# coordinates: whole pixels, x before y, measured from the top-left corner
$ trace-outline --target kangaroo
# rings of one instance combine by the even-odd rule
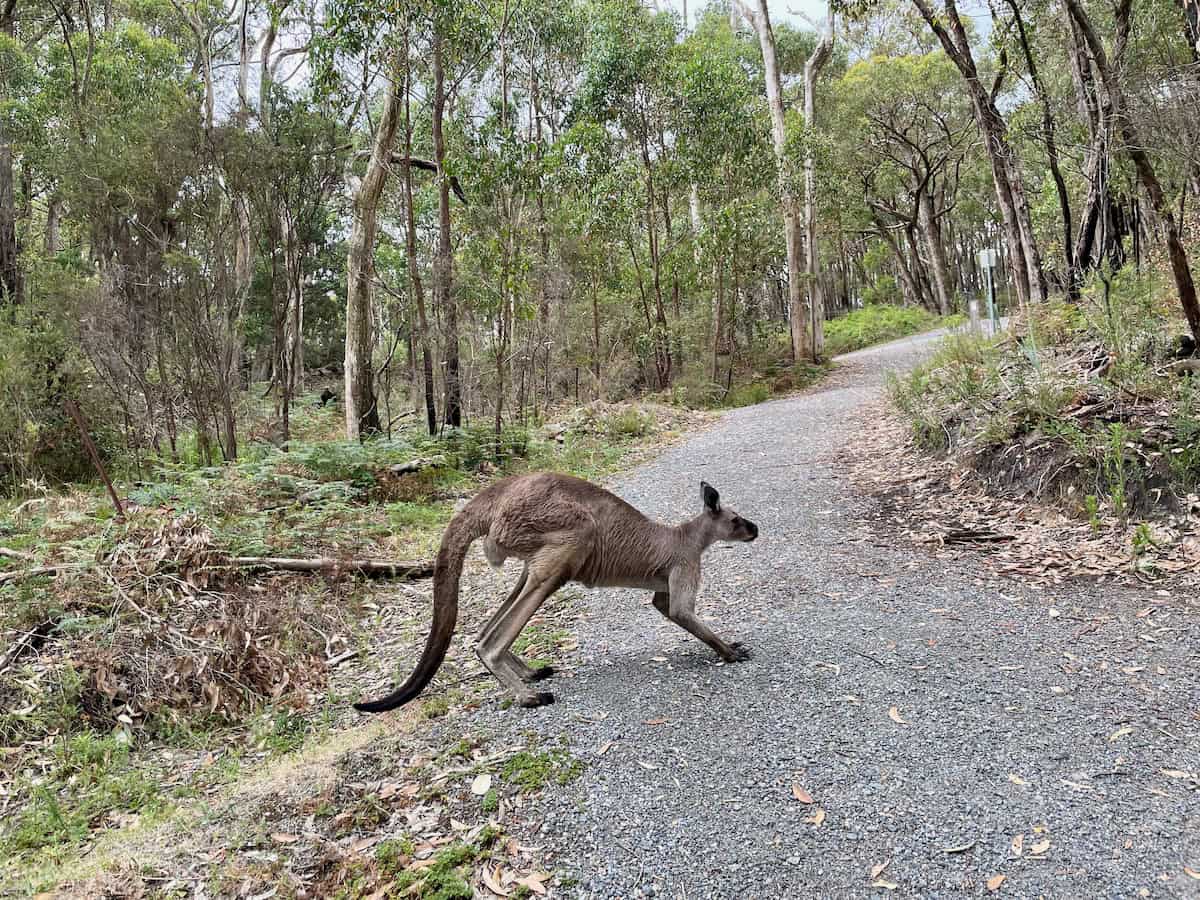
[[[550,666],[532,670],[511,651],[511,645],[545,600],[568,581],[594,586],[652,590],[654,606],[661,614],[713,648],[728,663],[748,656],[739,643],[727,643],[704,624],[694,612],[703,552],[716,541],[751,542],[759,535],[757,525],[722,507],[718,491],[701,481],[702,514],[675,527],[656,523],[612,493],[583,479],[552,473],[536,473],[503,479],[481,492],[454,517],[445,531],[435,563],[432,629],[412,676],[392,693],[378,700],[353,704],[357,710],[374,713],[394,709],[416,698],[431,680],[442,663],[456,626],[460,575],[468,547],[481,536],[487,561],[498,569],[509,556],[525,561],[518,583],[476,637],[476,651],[484,666],[512,693],[523,708],[553,703],[553,693],[534,690],[530,685],[554,674]]]

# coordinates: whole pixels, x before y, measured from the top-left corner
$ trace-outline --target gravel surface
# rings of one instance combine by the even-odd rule
[[[745,641],[755,654],[748,662],[723,666],[709,649],[660,617],[643,593],[591,591],[579,602],[578,646],[551,684],[557,703],[531,711],[488,704],[470,725],[515,742],[532,729],[546,742],[564,741],[587,766],[582,777],[543,795],[538,841],[570,885],[562,894],[583,897],[710,897],[993,896],[987,881],[1003,874],[995,897],[1200,897],[1200,621],[1178,601],[1155,594],[1084,586],[1041,590],[993,577],[982,565],[940,562],[908,546],[887,546],[864,525],[869,505],[855,497],[834,458],[881,392],[885,370],[907,366],[930,349],[928,335],[849,355],[833,378],[815,392],[732,412],[708,430],[620,480],[613,489],[651,516],[675,522],[696,513],[701,478],[720,489],[723,502],[760,525],[761,537],[750,545],[718,546],[708,553],[699,608],[724,638]]]

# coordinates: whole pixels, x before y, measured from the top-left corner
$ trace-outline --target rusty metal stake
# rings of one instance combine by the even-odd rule
[[[83,445],[106,487],[115,508],[117,521],[125,521],[125,512],[120,499],[102,463],[98,450],[91,438],[83,415],[73,399],[65,399],[64,407],[79,429]]]

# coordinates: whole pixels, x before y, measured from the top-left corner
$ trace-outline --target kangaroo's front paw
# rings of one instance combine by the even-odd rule
[[[518,698],[518,702],[521,707],[530,708],[552,704],[554,701],[554,695],[549,692],[531,692],[522,695]]]

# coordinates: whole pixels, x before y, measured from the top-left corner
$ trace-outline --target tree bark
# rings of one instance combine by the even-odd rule
[[[805,211],[804,224],[809,302],[811,321],[811,358],[815,363],[823,356],[824,348],[825,300],[821,281],[816,222],[816,184],[814,155],[810,145],[804,161],[805,185]],[[806,61],[804,69],[804,107],[805,125],[811,132],[815,127],[815,98],[817,77],[832,53],[834,34],[834,17],[832,2],[829,7],[827,31]],[[761,7],[765,10],[767,0],[760,0]]]
[[[433,358],[430,340],[430,330],[424,292],[417,255],[412,168],[410,163],[403,167],[405,198],[406,250],[410,283],[417,310],[419,341],[422,359],[423,389],[427,428],[430,435],[436,435],[438,423],[435,395]],[[404,78],[404,135],[405,159],[411,162],[412,138],[411,99],[411,49],[406,31],[404,50],[405,57]]]
[[[736,0],[732,7],[750,22],[758,36],[763,57],[766,90],[772,126],[772,137],[782,198],[781,204],[784,221],[788,278],[788,305],[791,343],[794,362],[814,357],[809,325],[810,315],[802,285],[803,269],[801,258],[804,237],[798,201],[792,188],[787,166],[786,151],[786,122],[781,80],[774,37],[767,7],[767,0],[758,0],[758,10],[752,10],[742,5],[741,0]]]
[[[14,157],[10,138],[0,121],[0,306],[8,304],[14,308],[22,303],[24,290],[23,277],[19,259],[20,249],[17,237],[14,177]],[[0,10],[0,33],[9,38],[15,37],[15,0],[8,0]]]
[[[434,280],[433,294],[435,303],[442,312],[446,335],[444,352],[445,374],[445,424],[456,428],[462,425],[462,404],[458,323],[457,310],[452,290],[452,256],[449,196],[450,186],[445,167],[446,151],[444,133],[444,119],[447,100],[444,66],[444,44],[442,36],[435,32],[433,39],[432,60],[434,91],[432,114],[432,126],[435,161],[438,168],[438,241],[433,270]]]
[[[940,228],[929,191],[925,189],[919,193],[919,220],[928,253],[935,286],[938,311],[941,315],[948,315],[953,309],[953,291]]]
[[[351,232],[348,246],[347,275],[346,335],[344,364],[346,432],[349,440],[358,440],[364,435],[380,431],[381,426],[375,389],[372,358],[374,341],[371,310],[373,261],[377,228],[378,207],[388,175],[391,150],[399,125],[400,96],[395,61],[393,60],[383,112],[376,129],[371,155],[366,171],[353,199]]]
[[[1172,206],[1167,200],[1133,118],[1128,112],[1127,104],[1120,82],[1109,63],[1105,49],[1090,19],[1078,0],[1065,0],[1070,14],[1074,18],[1087,45],[1116,119],[1119,123],[1126,151],[1134,165],[1141,183],[1162,223],[1172,270],[1181,305],[1194,339],[1200,343],[1200,305],[1186,252]],[[1132,0],[1120,0],[1116,12],[1117,34],[1128,33],[1131,22]]]

